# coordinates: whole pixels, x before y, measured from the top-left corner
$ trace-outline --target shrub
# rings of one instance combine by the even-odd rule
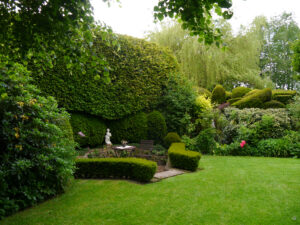
[[[226,156],[230,155],[237,156],[258,156],[260,155],[256,148],[252,147],[247,143],[246,144],[243,148],[240,145],[241,141],[236,141],[228,145],[225,144],[225,145],[218,146],[214,151],[215,155],[221,155]]]
[[[212,153],[212,152],[216,145],[216,142],[214,138],[216,133],[215,129],[211,128],[207,128],[209,129],[202,130],[199,134],[195,139],[196,139],[196,145],[194,149],[197,151],[199,151],[202,153]]]
[[[211,98],[212,94],[208,89],[200,87],[196,87],[196,91],[198,95],[203,95],[209,98]]]
[[[264,103],[264,107],[265,109],[270,108],[285,108],[285,105],[284,104],[280,102],[275,100],[272,100]]]
[[[169,159],[172,166],[173,167],[186,170],[195,171],[197,170],[200,158],[201,158],[201,154],[197,152],[191,151],[186,151],[185,148],[185,144],[183,143],[173,143],[169,149],[168,152]]]
[[[274,101],[275,100],[281,102],[281,103],[287,105],[285,104],[291,103],[293,96],[291,95],[276,95],[272,97]]]
[[[65,132],[64,137],[68,139],[72,142],[74,142],[73,131],[72,127],[70,123],[70,118],[68,117],[62,117],[58,119],[55,122],[56,125],[63,131]]]
[[[258,91],[255,93],[245,97],[238,101],[232,104],[232,106],[236,106],[238,108],[242,108],[240,109],[247,108],[263,108],[263,103],[267,101],[270,101],[271,99],[272,94],[271,89],[267,88],[259,91]]]
[[[247,93],[251,91],[251,89],[246,87],[237,87],[233,89],[232,92],[232,96],[230,97],[235,98],[239,98],[240,96],[240,98],[247,94]]]
[[[254,89],[250,91],[243,96],[246,97],[256,93],[260,91],[260,89]]]
[[[226,100],[230,99],[232,97],[232,93],[228,91],[225,91]]]
[[[161,98],[161,102],[159,106],[160,111],[162,112],[165,118],[167,125],[168,132],[172,131],[176,131],[180,135],[188,133],[188,127],[191,123],[195,102],[196,97],[196,93],[191,84],[186,78],[179,74],[171,74],[166,88],[162,97]]]
[[[290,150],[290,154],[295,157],[300,158],[300,132],[294,131],[287,131],[285,136],[282,138],[285,139],[290,144],[288,145],[293,145],[289,148]]]
[[[212,102],[219,104],[224,103],[226,100],[226,94],[225,90],[222,85],[215,85],[217,86],[213,89],[212,94]]]
[[[95,159],[76,159],[76,166],[75,177],[78,178],[126,178],[135,180],[143,182],[147,182],[152,179],[156,171],[157,167],[156,163],[148,160],[135,158],[97,158]]]
[[[56,125],[59,120],[68,120],[69,115],[62,109],[59,109],[57,103],[53,97],[42,97],[40,91],[34,86],[30,84],[29,72],[21,65],[16,63],[7,64],[6,60],[0,59],[0,69],[1,73],[0,80],[0,142],[0,219],[5,216],[24,208],[28,207],[62,192],[71,178],[73,172],[74,142],[66,138],[67,134],[65,129],[61,129]]]
[[[243,98],[239,97],[237,98],[232,98],[227,101],[231,104],[232,104],[242,99]]]
[[[109,71],[109,78],[111,82],[105,82],[103,79],[95,80],[95,74],[90,70],[95,67],[88,61],[83,67],[86,72],[82,74],[82,68],[76,73],[70,75],[64,60],[64,55],[57,55],[57,59],[53,69],[49,69],[42,74],[33,74],[34,82],[43,92],[46,95],[55,97],[61,106],[65,108],[69,111],[81,112],[100,117],[104,119],[114,120],[123,118],[143,110],[147,110],[157,105],[162,95],[168,79],[169,74],[174,71],[178,71],[178,64],[172,54],[155,44],[143,40],[122,35],[118,35],[116,40],[119,45],[113,45],[103,44],[101,37],[96,37],[93,42],[93,47],[99,55],[105,57],[110,67],[103,71],[98,67],[100,76],[104,78]],[[33,67],[31,71],[36,71]]]
[[[165,120],[163,116],[160,112],[156,111],[153,111],[147,115],[148,134],[148,139],[153,140],[154,140],[156,144],[158,143],[162,143],[163,138],[165,137],[167,132],[167,128]]]
[[[268,139],[264,140],[258,141],[257,148],[259,152],[262,156],[271,157],[289,157],[291,154],[291,150],[294,146],[293,143],[292,143],[285,139]]]
[[[139,140],[147,139],[147,135],[148,131],[147,126],[147,115],[142,112],[135,115],[130,116],[123,119],[114,121],[110,121],[109,126],[110,130],[111,128],[112,138],[111,136],[112,143],[121,143],[121,140],[125,140],[132,143],[138,143],[141,141]]]
[[[298,93],[294,90],[289,90],[275,89],[276,90],[272,90],[272,95],[273,97],[279,95],[289,95],[294,96]]]
[[[209,110],[213,109],[212,108],[212,105],[210,99],[204,96],[205,95],[201,95],[196,98],[195,107],[196,108],[195,111],[198,115],[199,114],[204,111]]]
[[[179,142],[181,142],[181,139],[179,135],[175,132],[170,132],[165,136],[163,142],[164,140],[164,145],[167,149],[168,148],[170,147],[172,143]]]
[[[288,109],[291,115],[291,116],[293,123],[293,127],[298,130],[300,130],[300,96],[295,96],[294,98],[294,102],[288,105]]]
[[[106,132],[106,126],[102,120],[96,117],[79,113],[72,113],[70,121],[73,129],[74,135],[74,140],[81,146],[88,146],[92,147],[101,145],[103,143],[105,134]],[[85,136],[85,137],[78,136],[78,132],[82,132]]]

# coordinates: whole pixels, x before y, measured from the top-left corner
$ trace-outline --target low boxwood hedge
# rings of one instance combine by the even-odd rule
[[[197,152],[193,151],[185,150],[185,144],[183,143],[173,143],[169,149],[168,152],[169,159],[172,166],[173,167],[181,169],[193,171],[197,170],[200,158],[201,158],[201,154]]]
[[[269,101],[264,103],[264,107],[265,109],[270,108],[285,108],[285,105],[281,102],[274,100]]]
[[[143,159],[133,158],[98,158],[94,159],[76,159],[76,163],[75,178],[126,178],[143,182],[147,182],[151,180],[156,172],[157,166],[156,162],[151,161]]]

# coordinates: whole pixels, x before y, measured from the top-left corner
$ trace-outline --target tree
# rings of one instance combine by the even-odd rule
[[[299,39],[297,40],[293,43],[292,49],[293,51],[293,56],[292,60],[293,70],[296,72],[300,73],[300,41]],[[297,79],[300,80],[300,77],[298,73],[297,75]]]
[[[266,21],[265,25],[261,26],[261,32],[263,39],[263,47],[261,53],[260,60],[260,64],[261,72],[264,77],[270,77],[275,84],[277,88],[286,89],[294,89],[296,82],[294,78],[295,73],[292,69],[291,63],[292,51],[291,47],[291,43],[298,39],[300,34],[300,30],[298,26],[292,17],[292,14],[288,13],[283,13],[281,16],[273,17],[270,21]]]

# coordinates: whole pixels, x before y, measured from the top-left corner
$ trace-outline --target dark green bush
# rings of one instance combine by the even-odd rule
[[[226,99],[227,100],[231,98],[232,98],[232,93],[228,91],[225,91]]]
[[[163,116],[160,112],[156,111],[153,111],[147,115],[148,133],[148,139],[153,140],[154,140],[156,144],[161,143],[162,143],[164,137],[166,136],[167,132],[167,128],[165,120]]]
[[[293,96],[291,95],[275,95],[271,98],[274,98],[272,99],[280,102],[285,105],[291,103],[291,102],[293,98]]]
[[[226,92],[222,85],[216,85],[212,92],[212,102],[219,104],[224,103],[226,100]]]
[[[75,177],[78,178],[126,178],[135,180],[143,182],[147,182],[151,180],[156,172],[157,166],[155,162],[143,159],[133,158],[99,158],[97,159],[76,159],[76,166]]]
[[[243,109],[244,108],[263,108],[263,103],[271,100],[272,94],[272,93],[271,89],[267,88],[265,89],[264,89],[245,97],[238,101],[233,103],[232,106]]]
[[[243,148],[240,146],[241,141],[235,141],[228,145],[225,144],[225,145],[218,146],[214,151],[215,155],[220,155],[227,156],[231,155],[236,156],[260,156],[260,155],[258,151],[255,147],[251,147],[248,143],[245,144]]]
[[[111,69],[103,71],[99,67],[99,72],[102,77],[109,72],[109,77],[111,82],[107,83],[102,80],[95,80],[95,74],[89,69],[95,66],[88,62],[83,66],[86,72],[82,74],[81,69],[77,73],[69,74],[63,59],[64,55],[57,55],[57,61],[52,70],[49,70],[42,74],[33,74],[35,84],[47,95],[55,97],[60,105],[70,111],[81,112],[92,115],[99,116],[104,119],[120,119],[146,109],[152,108],[157,104],[161,97],[169,75],[172,71],[177,71],[178,65],[175,58],[168,52],[161,48],[157,45],[143,40],[122,35],[118,35],[117,41],[120,47],[112,45],[103,44],[100,37],[94,40],[93,45],[99,55],[102,55],[106,58]]]
[[[214,138],[216,134],[216,130],[212,128],[207,128],[209,129],[202,130],[195,139],[196,139],[195,147],[194,150],[199,151],[202,153],[207,154],[211,154],[216,145],[216,142]]]
[[[208,89],[200,87],[196,87],[196,91],[198,95],[205,95],[207,97],[211,98],[212,94]]]
[[[285,105],[284,104],[280,102],[275,100],[272,100],[264,103],[264,107],[265,109],[270,108],[285,108]]]
[[[232,98],[227,101],[231,104],[233,104],[235,102],[236,102],[242,99],[243,98],[239,97],[237,98]]]
[[[201,158],[201,154],[197,152],[185,150],[185,144],[183,143],[173,143],[169,149],[168,152],[169,159],[172,167],[173,167],[186,170],[195,171],[197,170],[200,158]]]
[[[247,94],[247,93],[251,91],[251,89],[246,87],[237,87],[233,89],[232,92],[232,96],[230,97],[235,98],[237,98],[242,97]]]
[[[260,155],[268,157],[287,157],[291,156],[291,150],[292,150],[294,146],[293,142],[291,142],[285,139],[266,139],[258,142],[257,147],[258,151],[260,154]]]
[[[65,135],[64,134],[65,138],[67,138],[72,142],[74,142],[73,131],[72,127],[70,123],[70,119],[69,117],[63,118],[65,117],[63,117],[59,118],[56,122],[55,120],[55,123],[60,129],[64,131]]]
[[[66,138],[68,135],[65,129],[61,129],[56,125],[59,120],[68,120],[69,115],[62,109],[59,109],[56,102],[53,97],[42,97],[40,91],[34,86],[30,84],[29,73],[22,65],[15,63],[7,64],[6,60],[2,60],[0,55],[0,69],[1,73],[0,80],[0,165],[0,219],[19,210],[33,205],[64,191],[66,186],[72,177],[74,165],[73,158],[75,154],[74,148],[75,144],[72,140]]]
[[[101,145],[103,143],[105,134],[106,132],[106,126],[102,120],[94,116],[87,115],[79,113],[72,113],[70,121],[73,129],[74,136],[74,140],[81,146],[88,146],[92,147]],[[85,136],[86,137],[81,137],[78,133],[78,132],[82,132]]]
[[[121,143],[121,140],[125,140],[131,143],[140,143],[140,140],[147,139],[148,130],[147,127],[147,116],[145,113],[141,112],[141,113],[136,114],[120,120],[110,121],[109,125],[108,125],[111,130],[112,135],[111,139],[113,144],[117,144]]]
[[[300,129],[300,97],[299,95],[294,97],[294,101],[290,104],[287,107],[290,113],[292,121],[293,121],[293,127],[297,130],[299,131]]]
[[[169,132],[164,138],[163,143],[164,141],[164,147],[168,148],[172,145],[170,144],[177,142],[181,142],[181,139],[179,135],[175,132]]]

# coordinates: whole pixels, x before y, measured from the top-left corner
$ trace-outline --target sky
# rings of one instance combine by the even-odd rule
[[[113,31],[117,33],[130,35],[131,36],[142,38],[150,31],[156,28],[159,29],[159,24],[154,24],[153,9],[156,4],[157,4],[158,0],[120,0],[120,3],[112,2],[110,7],[101,0],[90,0],[94,8],[94,15],[95,19],[105,23],[112,27]],[[228,21],[231,23],[234,33],[238,32],[240,25],[248,26],[256,16],[264,15],[268,18],[279,15],[284,11],[293,13],[293,17],[300,28],[300,0],[233,0],[233,4],[232,9],[235,15]]]

